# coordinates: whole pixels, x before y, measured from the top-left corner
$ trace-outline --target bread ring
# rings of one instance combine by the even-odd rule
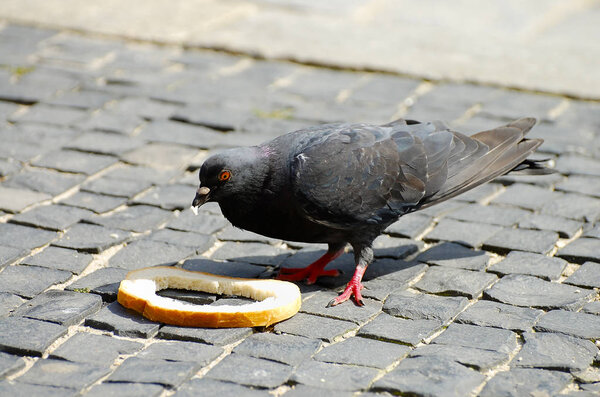
[[[224,327],[243,327],[266,326],[286,319],[297,313],[301,304],[301,293],[295,284],[278,280],[264,279],[249,279],[229,277],[165,266],[156,266],[130,271],[120,284],[117,301],[125,307],[137,311],[150,320],[180,326],[219,328]],[[184,289],[212,293],[244,296],[259,301],[240,306],[225,305],[221,306],[197,305],[157,295],[156,291],[167,288]]]

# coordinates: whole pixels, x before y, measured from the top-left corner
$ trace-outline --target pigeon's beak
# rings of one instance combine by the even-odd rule
[[[201,187],[203,186],[199,187],[197,191],[194,199],[192,203],[192,209],[195,213],[197,212],[197,208],[205,203],[209,200],[210,196],[210,189],[207,187]]]

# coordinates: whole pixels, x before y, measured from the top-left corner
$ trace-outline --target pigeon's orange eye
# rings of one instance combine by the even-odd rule
[[[218,176],[219,181],[227,181],[231,176],[231,172],[227,170],[224,170],[220,172]]]

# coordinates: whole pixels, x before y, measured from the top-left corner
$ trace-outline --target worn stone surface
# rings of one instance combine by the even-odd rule
[[[65,288],[68,290],[86,292],[86,291],[101,295],[104,300],[111,301],[116,300],[120,281],[125,278],[128,271],[125,269],[106,267],[97,270],[79,279]]]
[[[178,397],[194,397],[202,394],[211,395],[235,395],[253,397],[269,397],[270,395],[266,389],[255,389],[241,385],[224,381],[221,381],[205,377],[200,379],[196,378],[193,379],[181,386],[175,394]]]
[[[198,364],[190,362],[176,362],[152,359],[146,359],[135,357],[130,357],[121,364],[107,379],[108,382],[122,382],[159,384],[172,387],[177,387],[193,375],[199,367]]]
[[[343,390],[353,391],[367,388],[379,372],[379,370],[372,368],[353,366],[312,361],[307,361],[299,366],[291,377],[293,381],[310,386],[326,389]]]
[[[148,338],[157,334],[159,328],[159,324],[146,319],[136,312],[126,309],[117,302],[113,302],[85,320],[85,325],[98,329],[110,331],[114,332],[116,335],[134,337]]]
[[[84,209],[60,205],[49,205],[35,208],[31,210],[17,215],[10,220],[13,222],[28,226],[38,227],[52,230],[63,231],[82,220],[90,216],[92,212]]]
[[[515,331],[530,331],[539,318],[543,315],[543,311],[529,308],[524,308],[486,300],[481,300],[468,308],[457,316],[456,322],[482,326],[503,328]]]
[[[68,388],[38,385],[16,382],[10,382],[4,381],[0,383],[0,393],[17,397],[26,397],[35,395],[54,396],[71,396],[75,397],[79,394],[76,390]]]
[[[405,357],[411,349],[406,346],[384,342],[372,339],[354,337],[326,347],[317,353],[314,358],[319,361],[340,364],[356,365],[383,369]]]
[[[541,214],[534,214],[524,220],[519,222],[518,226],[521,228],[539,230],[545,230],[558,232],[560,238],[571,238],[583,227],[581,222],[565,218]]]
[[[28,253],[28,250],[12,247],[0,246],[0,270],[24,256]]]
[[[524,334],[525,343],[522,349],[512,361],[511,365],[518,367],[539,368],[563,370],[581,370],[586,368],[591,364],[598,352],[598,348],[592,342],[566,335],[551,333],[538,332]]]
[[[569,261],[577,263],[581,263],[588,261],[600,262],[600,239],[590,238],[579,238],[558,251],[557,255]]]
[[[141,233],[158,228],[165,223],[172,217],[171,213],[154,207],[142,205],[138,205],[129,207],[122,211],[116,212],[106,216],[92,216],[85,219],[89,222],[110,228],[119,229]]]
[[[572,286],[545,281],[535,277],[520,275],[509,275],[504,277],[484,293],[490,298],[507,304],[526,307],[545,308],[562,308],[570,310],[576,310],[582,307],[594,295],[593,291],[577,288]]]
[[[516,251],[512,251],[501,261],[491,266],[488,271],[503,275],[508,274],[522,274],[534,276],[549,280],[555,280],[559,279],[563,271],[567,265],[567,262],[558,258],[548,257],[544,255],[532,253]]]
[[[110,370],[108,366],[104,367],[86,363],[72,363],[68,361],[52,359],[38,360],[31,369],[19,379],[20,382],[59,387],[63,387],[79,389],[90,385],[103,376],[109,373]]]
[[[434,266],[429,268],[423,277],[413,286],[425,292],[433,293],[452,294],[463,295],[472,298],[478,296],[482,291],[493,283],[497,278],[495,275],[481,272],[474,272],[460,269],[441,267],[443,266]]]
[[[408,354],[412,357],[432,357],[448,359],[467,366],[482,370],[488,369],[502,364],[509,360],[509,353],[503,352],[455,345],[430,344],[417,347]]]
[[[492,379],[487,382],[480,395],[487,397],[506,395],[511,395],[515,396],[540,394],[553,395],[559,392],[568,384],[571,379],[569,374],[557,371],[551,371],[539,369],[521,368],[513,368],[508,371],[498,373]]]
[[[417,213],[402,217],[396,222],[391,225],[386,229],[386,233],[391,235],[413,239],[425,232],[433,222],[431,217],[423,215]]]
[[[575,336],[580,338],[596,340],[600,338],[600,317],[590,314],[561,310],[553,310],[548,312],[540,318],[535,327],[535,331],[546,332],[557,332]]]
[[[244,385],[268,388],[272,388],[286,382],[292,373],[292,367],[281,363],[243,355],[231,354],[221,361],[207,373],[207,377],[214,379],[238,383]]]
[[[452,318],[466,307],[468,303],[468,299],[464,297],[446,297],[424,294],[417,294],[407,291],[392,293],[386,300],[383,309],[385,312],[394,316],[413,319],[436,319],[445,322]]]
[[[112,229],[90,224],[76,224],[66,232],[64,236],[52,244],[65,248],[70,248],[93,253],[98,253],[108,248],[122,243],[130,239],[131,234],[122,230]]]
[[[240,344],[234,348],[234,353],[248,355],[253,357],[266,359],[290,365],[295,366],[308,359],[320,348],[322,344],[320,340],[291,335],[282,334],[259,333],[251,335]]]
[[[131,354],[136,352],[143,348],[143,343],[113,338],[109,336],[82,332],[74,335],[50,354],[50,358],[56,358],[76,362],[95,364],[102,367],[109,367],[120,355]]]
[[[21,357],[13,355],[6,353],[0,352],[0,380],[20,370],[25,367],[25,361]]]
[[[60,325],[31,319],[18,317],[9,317],[11,318],[0,319],[0,349],[12,353],[36,356],[41,356],[46,349],[57,339],[67,333],[67,328]]]
[[[554,248],[555,244],[558,240],[558,233],[552,231],[520,229],[503,229],[490,238],[485,241],[483,245],[484,249],[500,253],[507,253],[513,250],[532,252],[543,254],[547,254]]]
[[[570,276],[565,280],[565,283],[586,287],[600,287],[600,263],[592,262],[585,262]]]
[[[150,360],[162,360],[171,361],[194,362],[202,366],[208,364],[222,354],[223,349],[215,346],[183,341],[170,341],[172,342],[155,343],[149,346],[137,355],[137,357]]]
[[[161,385],[155,384],[131,383],[102,383],[92,387],[85,395],[89,397],[103,397],[108,395],[118,397],[116,396],[131,397],[157,397],[161,395],[164,389]]]
[[[14,294],[8,293],[0,293],[0,318],[6,317],[16,308],[22,304],[25,300],[18,296]]]
[[[247,337],[252,334],[252,328],[211,329],[195,328],[171,326],[162,326],[157,336],[164,339],[199,342],[221,346],[237,342]]]
[[[331,318],[327,318],[303,313],[299,313],[291,318],[275,325],[274,330],[277,332],[282,332],[305,337],[324,340],[330,342],[341,338],[345,333],[356,330],[359,327],[355,323]]]
[[[503,229],[501,226],[470,222],[465,222],[452,219],[447,219],[443,218],[432,231],[426,234],[425,239],[433,241],[452,241],[470,247],[476,248]]]
[[[145,267],[159,265],[172,265],[196,253],[195,248],[169,244],[159,241],[145,240],[136,240],[126,245],[109,260],[109,266],[133,270]]]
[[[469,270],[481,270],[485,269],[489,261],[489,254],[484,251],[474,251],[462,245],[454,243],[448,242],[435,245],[417,256],[416,260],[441,266],[446,266],[466,269]]]
[[[93,258],[92,255],[78,251],[57,247],[49,246],[41,252],[22,261],[21,263],[29,265],[69,271],[75,274],[80,274],[91,262]]]
[[[394,369],[375,382],[373,386],[377,390],[383,390],[395,393],[401,393],[421,395],[438,395],[461,396],[470,394],[484,379],[483,375],[451,360],[432,356],[430,357],[417,357],[404,360]],[[435,379],[434,383],[430,379]]]
[[[56,239],[58,233],[25,226],[7,223],[0,223],[0,245],[25,249],[31,249],[40,247],[45,245]]]
[[[354,322],[358,324],[363,324],[367,321],[372,318],[380,312],[382,306],[382,302],[366,298],[362,300],[364,305],[359,311],[352,305],[339,305],[329,308],[327,307],[328,303],[337,297],[337,293],[330,291],[322,291],[314,294],[308,299],[303,302],[300,311],[307,313]]]
[[[55,290],[49,290],[37,296],[21,306],[15,311],[15,315],[57,323],[66,326],[74,325],[78,323],[87,316],[101,309],[102,301],[99,295],[92,294],[82,294],[75,292]]]
[[[17,265],[6,267],[0,274],[0,292],[11,293],[28,298],[31,298],[39,294],[51,286],[56,284],[63,283],[73,275],[69,272],[61,270],[50,269],[36,266],[29,266]]]
[[[433,343],[456,346],[460,346],[476,348],[495,351],[508,354],[517,348],[516,334],[509,330],[464,324],[450,324],[447,329],[433,340]]]
[[[43,193],[26,190],[7,187],[0,187],[0,210],[1,210],[13,213],[17,213],[30,206],[37,203],[50,199],[50,195]]]
[[[383,313],[361,328],[357,335],[374,339],[391,342],[406,344],[414,346],[441,328],[442,324],[439,320],[428,320],[424,319],[416,320],[399,318]]]
[[[81,191],[73,195],[60,201],[60,203],[79,208],[87,209],[96,213],[104,213],[113,210],[126,203],[126,199],[121,197],[112,196]]]

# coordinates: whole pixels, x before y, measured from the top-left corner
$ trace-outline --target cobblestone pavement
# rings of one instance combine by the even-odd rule
[[[600,110],[600,103],[466,84],[439,84],[382,74],[350,72],[210,52],[86,37],[64,32],[9,25],[0,31],[0,346],[0,395],[170,396],[215,395],[337,396],[390,394],[431,395],[596,395],[600,390],[598,339],[600,335]],[[401,115],[421,119],[440,118],[470,133],[522,116],[536,116],[541,120],[530,135],[546,139],[538,157],[554,159],[560,174],[541,177],[505,177],[451,201],[402,218],[376,241],[375,260],[365,275],[365,307],[348,304],[324,308],[351,276],[354,265],[349,252],[331,265],[345,271],[341,279],[322,279],[315,287],[302,285],[303,308],[295,317],[265,329],[206,329],[182,328],[150,322],[115,303],[118,284],[128,270],[163,263],[216,273],[246,277],[271,277],[280,266],[304,266],[323,252],[323,247],[273,240],[232,228],[214,206],[204,206],[197,218],[188,209],[197,185],[197,171],[205,156],[226,146],[253,144],[304,126],[333,121],[363,121],[383,123]],[[237,303],[239,299],[165,290],[167,296],[210,304]]]

